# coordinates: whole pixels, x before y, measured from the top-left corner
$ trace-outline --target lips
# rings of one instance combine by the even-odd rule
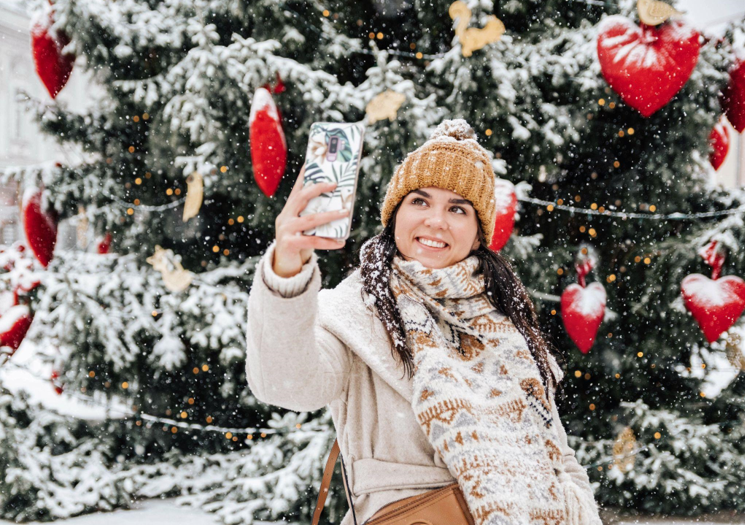
[[[419,245],[428,248],[426,249],[431,249],[436,250],[445,249],[449,246],[446,242],[426,237],[417,237],[416,241]]]

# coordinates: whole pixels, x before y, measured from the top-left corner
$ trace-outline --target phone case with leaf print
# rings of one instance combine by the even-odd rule
[[[311,199],[306,208],[299,214],[302,216],[314,213],[346,209],[350,212],[347,217],[325,224],[304,232],[304,234],[337,239],[346,239],[350,234],[360,161],[363,146],[364,126],[360,123],[340,123],[318,122],[311,126],[305,166],[304,186],[335,181],[337,185],[332,191]]]

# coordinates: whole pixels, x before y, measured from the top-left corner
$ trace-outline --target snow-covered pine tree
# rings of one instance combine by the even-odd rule
[[[30,101],[44,130],[81,154],[73,164],[9,170],[5,177],[44,185],[46,198],[64,219],[83,212],[99,234],[112,233],[114,255],[58,254],[46,273],[30,338],[38,342],[62,373],[67,390],[123,399],[137,412],[219,426],[277,428],[264,438],[140,424],[134,419],[105,423],[118,448],[107,460],[136,496],[184,493],[183,501],[214,510],[228,523],[267,520],[310,521],[322,464],[334,433],[325,417],[273,411],[250,396],[243,374],[245,300],[255,261],[273,238],[274,218],[283,205],[304,156],[309,126],[313,121],[359,121],[369,100],[389,88],[407,96],[395,119],[368,127],[352,237],[345,250],[321,255],[325,286],[337,284],[357,262],[360,244],[379,229],[378,205],[395,166],[444,117],[465,117],[476,130],[499,176],[520,185],[522,204],[515,234],[503,250],[533,293],[543,323],[563,355],[567,374],[561,406],[581,460],[589,464],[602,503],[660,512],[694,513],[719,508],[741,508],[738,470],[743,461],[740,378],[714,398],[700,396],[717,368],[697,369],[696,357],[724,357],[724,345],[707,343],[679,300],[682,277],[705,269],[696,251],[714,238],[729,249],[724,274],[745,274],[738,242],[744,238],[741,217],[642,219],[566,211],[561,203],[600,212],[691,213],[728,209],[742,204],[742,197],[711,186],[707,136],[721,113],[718,95],[733,59],[733,41],[743,37],[740,23],[720,40],[703,39],[698,62],[687,84],[668,104],[647,119],[623,103],[602,78],[595,44],[601,20],[616,13],[638,22],[632,2],[570,0],[468,1],[472,17],[455,21],[478,29],[495,13],[507,28],[502,39],[464,57],[449,11],[451,1],[225,1],[58,0],[53,4],[57,27],[73,38],[69,46],[108,93],[92,111],[80,116],[47,101]],[[255,183],[248,143],[250,107],[255,90],[280,79],[286,90],[274,94],[288,147],[287,174],[273,198],[264,197]],[[558,297],[574,278],[574,255],[589,245],[598,261],[590,276],[605,286],[608,296],[606,319],[589,354],[580,354],[561,325]],[[170,292],[146,261],[158,245],[173,251],[196,277],[184,292]],[[205,200],[198,217],[184,223],[180,217],[186,177],[195,171],[203,175]],[[625,458],[612,459],[614,442],[628,426],[637,440]],[[347,505],[336,485],[328,518],[340,518]]]

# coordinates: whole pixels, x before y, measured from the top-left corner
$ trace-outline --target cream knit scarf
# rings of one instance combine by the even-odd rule
[[[428,439],[459,483],[476,524],[546,524],[579,523],[582,497],[563,469],[562,455],[549,401],[537,366],[524,338],[508,317],[493,308],[487,299],[478,258],[473,255],[445,269],[428,269],[415,260],[406,261],[397,256],[393,260],[390,284],[403,320],[407,339],[415,361],[412,408]]]

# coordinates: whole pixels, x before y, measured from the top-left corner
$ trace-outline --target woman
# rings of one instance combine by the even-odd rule
[[[494,175],[489,158],[465,120],[444,121],[425,144],[405,158],[389,183],[382,209],[383,231],[362,246],[360,267],[332,290],[320,290],[321,278],[314,249],[339,249],[345,243],[302,235],[304,230],[344,217],[346,210],[297,217],[311,198],[333,188],[333,184],[302,187],[302,171],[276,223],[276,239],[259,263],[249,299],[247,377],[250,388],[259,400],[297,411],[312,411],[329,405],[345,464],[356,518],[350,509],[341,524],[362,523],[388,503],[458,482],[476,524],[515,523],[600,523],[589,480],[570,449],[554,403],[554,390],[563,375],[540,332],[531,301],[507,261],[488,249],[495,223]]]

